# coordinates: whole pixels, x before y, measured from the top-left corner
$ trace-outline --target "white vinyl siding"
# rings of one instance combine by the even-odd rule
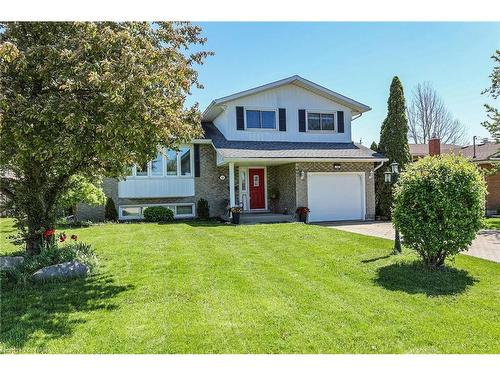
[[[304,89],[295,85],[286,85],[256,94],[234,100],[226,103],[223,111],[213,121],[214,125],[221,131],[228,140],[257,141],[279,141],[302,142],[331,142],[348,143],[352,142],[351,133],[351,109],[338,103]],[[236,127],[236,106],[242,106],[246,110],[276,110],[276,119],[278,119],[277,108],[286,108],[286,131],[258,129],[252,129],[245,126],[246,131],[238,131]],[[333,114],[336,122],[337,112],[344,111],[344,133],[338,133],[336,126],[334,131],[313,131],[299,132],[298,115],[298,110],[303,110],[307,112]]]

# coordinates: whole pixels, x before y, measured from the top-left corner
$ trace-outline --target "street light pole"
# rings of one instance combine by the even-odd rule
[[[390,172],[388,171],[384,173],[385,182],[391,185],[391,187],[395,185],[397,183],[399,175],[399,166],[397,162],[393,162],[390,166],[391,166],[391,170]],[[395,227],[395,231],[394,252],[402,253],[401,247],[401,243],[399,230]]]

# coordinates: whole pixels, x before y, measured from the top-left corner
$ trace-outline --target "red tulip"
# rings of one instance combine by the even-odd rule
[[[46,239],[55,234],[55,229],[48,229],[43,232],[43,235],[45,239]]]
[[[75,241],[77,240],[77,236],[78,235],[74,234],[72,236],[71,234],[71,239]]]

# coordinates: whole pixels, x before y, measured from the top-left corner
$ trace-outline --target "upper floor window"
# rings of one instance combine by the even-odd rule
[[[246,127],[250,129],[276,129],[276,111],[254,110],[246,110]]]
[[[334,131],[334,114],[308,112],[307,117],[308,131]]]
[[[147,176],[148,174],[148,167],[146,162],[145,164],[139,165],[136,166],[136,176]]]
[[[192,176],[192,153],[190,147],[181,147],[179,151],[166,149],[159,151],[155,159],[142,165],[137,165],[131,168],[130,176],[143,177],[151,176],[152,177],[163,177],[161,176],[177,177],[181,176],[186,177]]]

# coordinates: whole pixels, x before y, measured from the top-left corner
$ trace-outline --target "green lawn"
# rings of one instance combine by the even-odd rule
[[[488,219],[484,219],[485,227],[487,229],[496,229],[500,230],[500,218],[486,218]]]
[[[421,269],[413,263],[417,257],[407,251],[402,255],[390,256],[392,241],[352,234],[318,226],[299,224],[283,224],[244,226],[192,223],[164,224],[113,224],[66,231],[68,235],[76,232],[80,239],[94,244],[101,261],[100,273],[86,280],[32,286],[26,289],[2,284],[0,352],[92,353],[500,353],[500,264],[462,255],[457,257],[446,272],[430,272]],[[1,223],[1,253],[17,250],[4,239],[12,231],[10,220],[2,219]]]

